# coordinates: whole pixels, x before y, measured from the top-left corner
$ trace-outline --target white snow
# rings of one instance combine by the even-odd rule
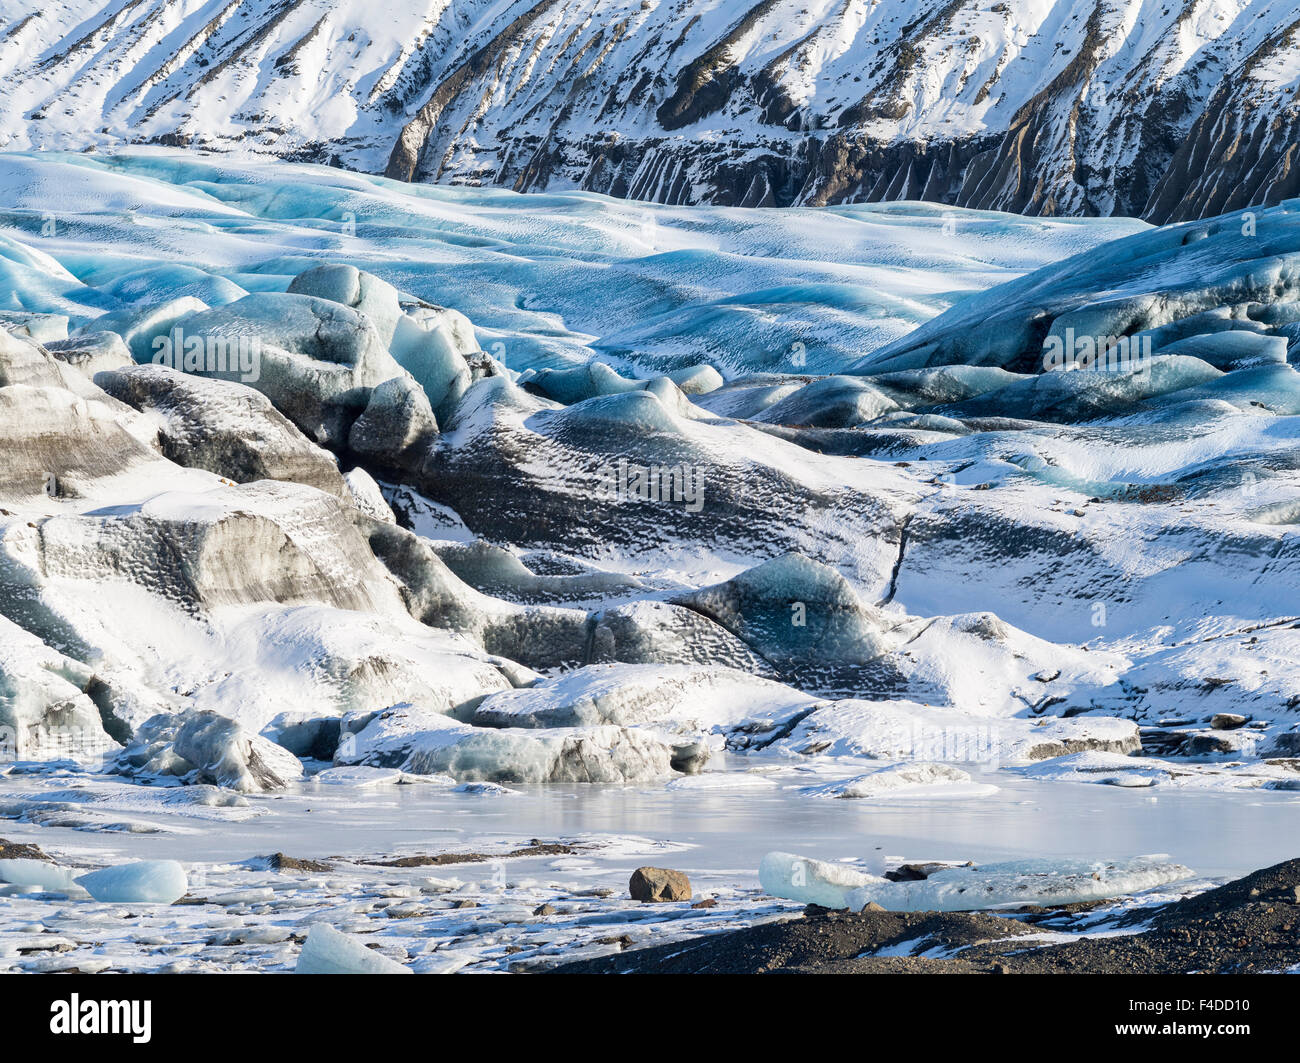
[[[949,765],[925,763],[905,763],[893,765],[837,782],[807,788],[803,791],[807,796],[858,799],[899,797],[908,799],[934,797],[978,797],[997,792],[997,786],[987,783],[975,782],[968,773]]]

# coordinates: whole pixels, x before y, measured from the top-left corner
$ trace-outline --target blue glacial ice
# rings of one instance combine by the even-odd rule
[[[709,362],[729,375],[748,370],[834,371],[929,319],[959,298],[1106,240],[1147,228],[1137,221],[1038,220],[925,206],[865,205],[828,209],[754,212],[660,207],[577,193],[526,197],[503,191],[402,184],[325,168],[198,158],[186,153],[142,150],[115,156],[10,154],[0,158],[1,221],[22,236],[0,242],[0,262],[17,308],[67,314],[78,324],[100,312],[185,297],[221,306],[250,291],[284,291],[295,276],[324,261],[363,268],[412,298],[460,312],[474,324],[480,346],[517,370],[573,367],[597,357],[641,375]],[[958,236],[944,232],[955,216]],[[53,235],[40,236],[52,218]]]
[[[187,876],[181,864],[173,859],[135,862],[106,868],[79,876],[75,881],[97,901],[107,903],[147,903],[169,905],[183,897],[189,888]]]

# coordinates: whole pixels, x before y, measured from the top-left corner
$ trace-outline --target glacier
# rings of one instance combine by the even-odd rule
[[[819,817],[906,815],[907,831],[934,831],[920,810],[987,806],[1013,825],[1059,790],[1173,802],[1231,818],[1245,790],[1280,817],[1300,783],[1296,418],[1300,415],[1300,202],[1157,228],[1126,220],[1043,220],[914,204],[786,211],[673,208],[598,197],[415,186],[303,164],[234,161],[154,148],[115,155],[0,154],[0,436],[0,817],[59,838],[78,868],[125,857],[169,860],[193,845],[192,866],[142,871],[122,902],[187,891],[214,905],[242,882],[227,832],[262,819],[297,823],[330,792],[395,825],[409,806],[490,826],[501,810],[577,801],[604,842],[629,801],[736,808],[799,826]],[[1170,836],[1175,817],[1102,851],[1054,851],[1050,898],[1090,899],[1160,887],[1207,859],[1199,842]],[[992,852],[946,836],[944,858],[981,858],[987,904],[1038,896],[1012,829]],[[32,906],[57,893],[88,906],[63,875],[0,858],[0,893]],[[615,868],[624,851],[536,842],[567,871]],[[927,888],[854,895],[847,903],[949,906],[958,903],[932,875]],[[352,952],[322,931],[305,966],[349,965]],[[489,962],[455,950],[406,959],[419,971]],[[1083,880],[1091,860],[1121,868],[1101,889]],[[1090,357],[1063,364],[1053,355],[1083,339]],[[312,858],[340,852],[311,829]],[[727,917],[766,909],[752,892]],[[1129,864],[1158,847],[1170,861]]]

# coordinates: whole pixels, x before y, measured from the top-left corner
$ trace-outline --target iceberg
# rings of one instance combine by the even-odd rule
[[[23,858],[0,859],[0,881],[11,885],[35,887],[44,891],[59,892],[75,888],[75,877],[73,872],[48,861]]]
[[[317,922],[311,926],[295,966],[295,974],[413,974],[409,968],[367,947],[354,937],[339,931],[325,923]]]
[[[1124,896],[1191,877],[1192,870],[1167,860],[1143,857],[1117,862],[1039,859],[941,869],[918,881],[890,881],[849,868],[788,853],[768,853],[759,864],[760,885],[771,895],[829,908],[859,910],[872,902],[890,911],[967,911],[1015,905],[1069,904]]]
[[[79,876],[75,881],[90,894],[94,900],[107,903],[145,903],[169,905],[183,897],[188,890],[187,876],[181,864],[173,860],[137,862],[103,869]]]

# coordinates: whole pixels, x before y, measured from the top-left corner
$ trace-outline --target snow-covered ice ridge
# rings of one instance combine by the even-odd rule
[[[74,0],[56,5],[7,0],[0,12],[0,146],[77,149],[153,141],[329,162],[401,178],[546,190],[579,188],[646,201],[754,205],[921,199],[1035,214],[1130,215],[1159,221],[1203,217],[1296,194],[1300,8],[1293,0],[1214,0],[1161,4],[1143,0],[1011,0],[991,5],[980,0],[590,0],[397,0],[380,6],[355,0],[135,0],[127,4]]]

